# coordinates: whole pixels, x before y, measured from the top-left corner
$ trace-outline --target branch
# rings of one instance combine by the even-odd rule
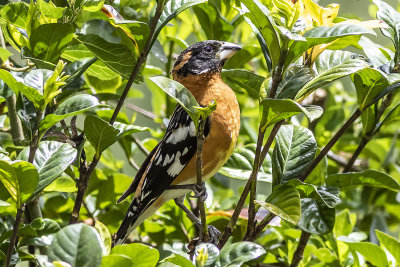
[[[143,115],[148,118],[153,119],[153,120],[158,118],[155,114],[151,112],[140,107],[130,103],[125,103],[125,105],[126,107],[135,111]]]
[[[17,233],[18,231],[19,225],[21,222],[22,216],[24,212],[25,208],[25,204],[21,204],[23,205],[17,210],[16,218],[14,223],[12,235],[10,239],[10,243],[7,251],[6,260],[6,265],[4,266],[9,267],[10,265],[11,259],[14,249],[17,237]]]
[[[24,139],[24,135],[21,121],[18,116],[16,108],[16,95],[14,94],[8,98],[6,98],[6,102],[8,110],[8,115],[10,122],[10,133],[11,133],[14,145],[20,145],[23,143]]]
[[[150,32],[140,57],[138,59],[130,77],[119,100],[112,116],[109,122],[112,126],[116,119],[127,96],[131,86],[133,82],[139,73],[142,66],[146,61],[146,60],[151,48],[151,40],[153,39],[155,31],[157,24],[163,10],[165,2],[164,0],[160,0],[157,4],[156,12],[151,22]],[[69,224],[76,223],[79,217],[79,213],[83,202],[84,197],[90,177],[97,165],[100,159],[101,154],[97,157],[94,156],[92,161],[89,167],[84,166],[84,167],[80,169],[80,176],[77,184],[78,190],[77,195],[74,206],[71,216]]]
[[[197,141],[196,164],[196,170],[197,182],[197,186],[201,187],[205,185],[204,184],[202,180],[202,155],[204,140],[205,139],[204,135],[204,131],[206,120],[207,119],[201,119],[199,122],[197,134]],[[199,240],[201,240],[204,242],[208,242],[209,237],[208,232],[206,220],[206,215],[204,201],[200,196],[198,199],[198,207],[200,212],[200,216],[202,227],[199,238]]]
[[[348,172],[354,169],[354,164],[356,160],[360,154],[367,144],[371,139],[367,137],[363,136],[363,137],[354,153],[349,161],[343,170],[343,174],[344,173]]]
[[[297,248],[295,252],[294,253],[291,265],[289,266],[292,267],[297,267],[303,257],[303,253],[309,239],[311,235],[310,233],[303,231],[302,231]]]
[[[133,141],[143,153],[147,156],[151,153],[146,149],[148,148],[144,147],[140,140],[133,136],[132,135],[132,139]]]
[[[348,164],[347,160],[343,157],[335,154],[331,151],[330,150],[327,154],[327,157],[339,165],[344,167]],[[359,172],[360,171],[359,167],[355,166],[354,167],[354,163],[350,170],[353,171]]]

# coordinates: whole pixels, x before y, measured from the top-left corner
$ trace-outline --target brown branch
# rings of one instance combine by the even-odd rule
[[[354,169],[354,164],[356,160],[369,141],[371,140],[370,138],[363,136],[363,137],[354,153],[347,164],[343,170],[343,174],[344,173],[348,172]]]
[[[297,267],[303,257],[303,253],[309,239],[311,235],[310,233],[303,231],[302,231],[296,251],[294,253],[293,257],[292,262],[290,265],[290,267]]]
[[[24,212],[25,208],[25,204],[21,204],[23,205],[17,210],[16,218],[14,223],[12,235],[10,239],[10,243],[8,248],[6,258],[6,262],[5,266],[8,267],[10,266],[11,259],[14,249],[16,242],[18,229],[21,222],[22,216]]]
[[[140,107],[130,103],[125,103],[125,105],[126,107],[135,111],[143,115],[148,118],[153,119],[153,120],[158,118],[155,114],[151,112]]]

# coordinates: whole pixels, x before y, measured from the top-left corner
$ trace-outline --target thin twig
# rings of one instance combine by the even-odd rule
[[[275,214],[269,213],[257,226],[255,230],[252,234],[252,235],[245,238],[244,240],[247,241],[254,241],[255,239],[264,229],[271,221],[271,220],[277,216],[273,215]]]
[[[139,139],[134,136],[132,136],[132,139],[133,141],[143,153],[147,156],[150,154],[150,151],[145,147],[144,146]]]
[[[197,141],[196,162],[196,166],[197,184],[199,187],[204,186],[204,184],[202,180],[202,156],[204,140],[205,139],[204,135],[204,131],[206,120],[202,118],[199,122],[197,134]],[[198,205],[197,203],[200,213],[200,218],[202,226],[201,232],[201,236],[198,238],[204,242],[208,242],[209,238],[206,220],[206,215],[204,201],[200,196],[198,199]]]
[[[311,235],[310,233],[303,231],[302,231],[297,248],[293,256],[292,262],[290,265],[290,267],[297,267],[303,257],[303,253],[309,239]]]
[[[12,235],[10,239],[10,243],[7,251],[6,264],[5,266],[8,267],[10,266],[11,259],[14,249],[17,237],[17,233],[18,231],[19,225],[21,222],[22,216],[24,212],[25,208],[25,204],[21,204],[23,205],[17,210],[17,212],[14,224],[13,229]]]
[[[142,52],[134,68],[130,77],[118,102],[116,106],[113,114],[109,122],[112,126],[113,125],[118,115],[132,85],[135,79],[139,73],[142,65],[146,62],[147,57],[150,51],[152,42],[157,24],[163,10],[165,2],[164,0],[160,0],[157,4],[156,12],[151,22],[150,31],[149,35]],[[80,168],[80,177],[77,184],[78,190],[73,210],[71,214],[70,224],[76,223],[79,217],[79,214],[87,187],[89,180],[91,175],[95,169],[101,157],[101,153],[97,158],[95,155],[92,161],[88,168]]]
[[[344,157],[337,155],[331,151],[330,150],[327,154],[327,156],[328,158],[336,163],[341,166],[345,167],[348,163],[346,159]],[[360,171],[360,168],[358,167],[353,165],[350,170],[352,171],[356,171],[356,172]]]
[[[135,111],[153,120],[158,118],[155,114],[151,112],[140,107],[130,103],[125,103],[125,105],[126,107]]]
[[[363,136],[363,137],[354,153],[347,164],[343,170],[343,174],[344,173],[348,172],[354,169],[354,164],[356,160],[364,148],[370,140],[370,138]]]

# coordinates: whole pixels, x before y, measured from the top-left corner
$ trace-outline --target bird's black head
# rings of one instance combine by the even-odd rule
[[[242,48],[235,44],[226,42],[211,40],[196,43],[183,51],[178,58],[175,63],[172,72],[182,77],[189,75],[197,75],[221,71],[222,68],[227,59],[234,55],[238,51]]]

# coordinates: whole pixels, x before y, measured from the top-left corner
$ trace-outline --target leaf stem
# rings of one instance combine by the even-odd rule
[[[7,251],[6,262],[5,266],[8,267],[10,266],[11,259],[14,249],[17,237],[18,229],[21,222],[22,216],[24,212],[25,208],[25,204],[22,204],[21,206],[17,211],[16,217],[14,222],[12,235],[10,239],[10,243]]]
[[[13,141],[14,145],[20,145],[23,143],[24,139],[24,135],[21,121],[18,116],[16,108],[16,95],[14,94],[8,98],[6,98],[6,102],[8,110],[8,115],[10,122],[10,131]]]
[[[294,253],[293,257],[292,262],[290,265],[290,267],[297,267],[303,257],[303,253],[306,246],[311,235],[310,233],[303,231],[302,232],[299,241],[298,245],[295,252]]]
[[[204,135],[204,131],[206,120],[207,119],[201,119],[199,122],[197,134],[197,142],[196,161],[196,165],[197,185],[200,186],[204,186],[204,184],[202,180],[202,166],[203,164],[202,159],[202,155],[204,140],[205,139]],[[204,242],[208,242],[209,238],[206,220],[206,215],[204,201],[200,196],[198,199],[198,207],[200,214],[200,216],[202,227],[199,238],[201,240]]]
[[[157,24],[158,21],[162,13],[165,4],[165,0],[160,0],[157,4],[155,15],[151,21],[150,33],[147,39],[142,52],[132,72],[128,81],[111,117],[110,122],[109,120],[110,125],[113,125],[115,121],[127,96],[131,86],[133,82],[139,73],[142,66],[146,61],[148,55],[150,51],[152,42]],[[84,197],[88,184],[91,175],[95,169],[101,157],[101,152],[98,156],[94,156],[91,163],[89,167],[81,166],[80,171],[80,175],[79,179],[77,183],[78,190],[75,202],[71,216],[69,224],[72,224],[77,222]]]

